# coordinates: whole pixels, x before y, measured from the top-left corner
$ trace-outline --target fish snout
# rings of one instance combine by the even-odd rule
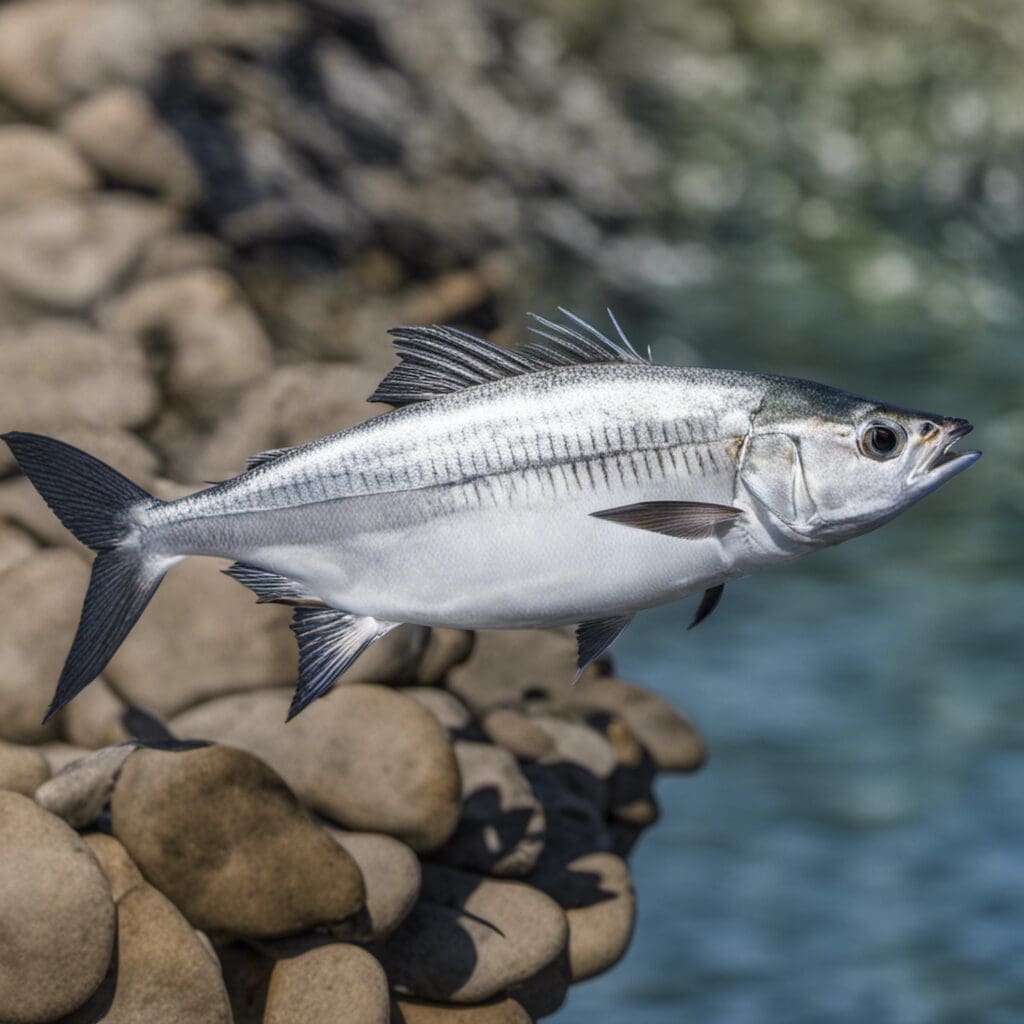
[[[980,451],[972,450],[955,451],[956,443],[973,430],[973,425],[967,420],[962,418],[946,417],[939,421],[937,430],[928,440],[935,445],[935,450],[927,462],[927,470],[933,471],[943,467],[951,467],[956,463],[957,471],[965,469],[980,457]]]

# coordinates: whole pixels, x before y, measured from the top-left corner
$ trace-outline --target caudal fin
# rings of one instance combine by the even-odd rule
[[[64,442],[38,434],[11,432],[0,435],[10,448],[22,470],[58,518],[82,542],[97,552],[78,628],[44,722],[100,674],[140,616],[166,571],[167,562],[146,557],[136,542],[131,513],[141,505],[151,507],[159,501],[101,461]]]

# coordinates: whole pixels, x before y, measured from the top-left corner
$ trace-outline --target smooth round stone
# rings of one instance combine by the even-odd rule
[[[362,878],[352,858],[321,828],[312,821],[279,776],[256,757],[231,747],[212,746],[176,752],[139,748],[128,757],[115,786],[111,803],[112,830],[148,880],[170,898],[195,927],[217,933],[258,937],[298,932],[315,926],[340,922],[362,909],[364,898]]]
[[[305,804],[348,830],[387,833],[421,853],[438,848],[453,833],[459,816],[461,787],[458,768],[448,735],[433,715],[412,699],[388,687],[360,684],[337,687],[289,723],[284,722],[292,695],[287,691],[242,694],[205,703],[171,720],[170,727],[178,737],[212,739],[250,751],[273,767]]]
[[[445,863],[486,874],[501,876],[520,876],[530,873],[544,847],[545,821],[543,809],[511,753],[492,744],[458,740],[453,744],[463,784],[463,807],[456,833],[436,855]]]
[[[36,789],[50,777],[49,767],[44,757],[36,748],[0,741],[0,790],[5,790],[31,797],[35,794]]]
[[[425,864],[421,900],[382,948],[382,960],[393,988],[400,994],[438,1002],[474,1003],[488,1000],[532,976],[557,957],[568,941],[568,928],[564,913],[557,903],[533,887],[517,882],[496,880],[440,866]]]
[[[117,904],[118,938],[118,967],[113,1001],[101,1024],[137,1024],[142,1021],[158,1021],[162,1024],[232,1024],[231,1009],[219,967],[211,958],[196,932],[170,901],[152,886],[142,882],[123,893]]]
[[[398,691],[413,699],[432,714],[449,733],[456,733],[468,728],[472,720],[472,715],[462,702],[451,693],[434,686],[415,686],[402,688]]]
[[[36,749],[40,752],[48,764],[51,775],[55,775],[71,764],[82,759],[91,754],[92,750],[61,741],[48,741],[36,745]]]
[[[36,801],[45,809],[62,818],[74,828],[84,828],[97,820],[108,802],[118,776],[127,758],[137,746],[133,741],[101,749],[68,764],[42,785],[35,794]]]
[[[550,733],[539,726],[531,717],[513,708],[495,708],[484,715],[481,720],[481,726],[484,732],[492,742],[503,747],[520,760],[529,761],[538,761],[544,759],[555,750],[555,742]]]
[[[616,767],[616,758],[610,743],[602,734],[585,723],[561,716],[539,713],[533,716],[534,723],[552,739],[553,749],[542,759],[547,763],[564,763],[576,765],[593,775],[596,779],[605,780],[611,777]]]
[[[326,830],[354,860],[362,873],[366,893],[365,910],[367,918],[365,934],[345,935],[346,923],[334,930],[338,938],[379,939],[389,935],[407,915],[415,903],[420,891],[421,871],[419,859],[408,846],[389,836],[381,834],[349,832],[327,826]]]
[[[277,962],[271,975],[263,1020],[266,1024],[389,1024],[389,999],[388,980],[379,962],[369,953],[357,946],[343,943],[332,943]]]
[[[65,738],[74,745],[95,749],[116,745],[131,738],[124,724],[123,716],[128,707],[110,688],[101,677],[91,683],[62,709],[58,716]]]
[[[116,908],[102,870],[87,845],[70,827],[22,795],[0,791],[0,938],[0,1019],[7,1024],[26,1024],[54,1020],[84,1004],[103,981],[114,949]]]
[[[518,1001],[507,997],[472,1006],[421,1002],[405,998],[394,998],[391,1007],[391,1024],[532,1024],[532,1018]]]
[[[57,133],[33,125],[23,124],[9,124],[0,127],[0,205],[29,202],[52,195],[86,190],[95,186],[97,177],[69,143]]]
[[[610,849],[612,841],[605,815],[607,804],[607,786],[576,765],[554,764],[525,764],[522,769],[543,808],[546,822],[546,839],[544,849],[535,869],[537,877],[559,870],[568,862],[583,854]]]
[[[128,891],[138,885],[146,884],[143,876],[122,844],[111,835],[99,832],[93,832],[82,837],[95,856],[106,878],[115,902],[120,900]]]
[[[37,545],[30,535],[12,524],[0,520],[0,574],[27,558],[37,550]]]
[[[475,641],[473,631],[436,627],[431,629],[428,641],[416,669],[416,680],[420,685],[433,686],[441,684],[450,669],[463,662],[470,656]]]

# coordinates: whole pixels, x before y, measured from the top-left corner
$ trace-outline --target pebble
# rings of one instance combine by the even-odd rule
[[[26,558],[37,550],[37,546],[30,535],[12,524],[7,522],[0,521],[0,574]]]
[[[36,748],[7,742],[0,740],[0,790],[6,790],[32,797],[37,789],[51,776],[47,761]]]
[[[326,830],[354,860],[363,875],[365,891],[365,931],[345,935],[346,923],[332,930],[336,936],[361,941],[386,937],[401,923],[416,902],[421,887],[421,866],[416,854],[406,845],[387,835],[362,832],[348,832],[327,825]]]
[[[71,551],[50,549],[39,551],[17,563],[0,576],[0,606],[4,611],[4,627],[0,634],[0,738],[22,743],[35,743],[55,739],[59,734],[60,724],[52,719],[44,725],[42,719],[52,697],[68,647],[76,629],[81,602],[86,589],[89,573],[88,567]]]
[[[175,215],[159,204],[136,196],[92,193],[54,197],[0,212],[0,235],[6,242],[0,249],[0,282],[21,297],[43,307],[68,311],[85,311],[133,267],[149,240],[173,226]]]
[[[523,876],[533,869],[544,846],[545,824],[543,809],[511,753],[493,744],[456,740],[454,748],[462,780],[462,810],[456,832],[437,855],[444,863],[496,876]]]
[[[610,778],[618,764],[610,742],[600,732],[583,723],[564,716],[536,712],[532,717],[535,724],[551,738],[553,748],[543,759],[546,763],[575,765],[590,773],[596,779],[604,781]]]
[[[253,594],[217,570],[228,563],[196,558],[186,560],[169,571],[145,612],[103,673],[117,697],[130,704],[138,705],[165,719],[185,708],[228,692],[280,685],[294,679],[296,658],[294,638],[287,627],[291,610],[278,605],[257,605]]]
[[[381,950],[382,961],[396,993],[439,1002],[474,1003],[489,1000],[516,984],[530,978],[558,956],[568,942],[568,925],[563,911],[551,898],[524,883],[492,879],[436,865],[424,864],[422,898]]]
[[[291,692],[279,690],[231,696],[203,704],[171,720],[169,726],[178,737],[211,739],[250,751],[275,769],[305,804],[348,830],[382,832],[401,840],[420,853],[440,847],[454,831],[459,816],[461,787],[458,768],[448,735],[434,717],[411,698],[384,686],[339,685],[291,722],[285,722]]]
[[[49,767],[51,776],[56,774],[69,765],[91,754],[91,750],[61,741],[48,741],[36,744],[36,747],[46,760]]]
[[[98,750],[65,766],[40,786],[34,796],[38,804],[76,828],[83,828],[97,821],[107,804],[124,763],[137,746],[133,741]]]
[[[88,166],[60,134],[32,125],[24,124],[0,125],[0,207],[28,203],[54,195],[83,191],[95,186],[96,178]]]
[[[437,627],[431,629],[428,641],[416,668],[416,683],[427,686],[437,686],[442,684],[449,670],[468,659],[472,651],[474,643],[474,635],[473,631]]]
[[[540,761],[550,756],[555,751],[555,741],[549,732],[541,727],[531,716],[512,708],[496,708],[483,715],[480,726],[491,741],[505,748],[521,760],[530,761]]]
[[[400,688],[399,692],[413,699],[432,714],[449,733],[457,733],[468,728],[472,721],[472,716],[468,709],[452,694],[435,686],[424,685]]]
[[[560,869],[567,862],[586,853],[611,849],[611,838],[605,818],[606,788],[591,775],[572,765],[525,764],[522,769],[543,807],[546,823],[546,843],[536,871],[540,876]]]
[[[362,878],[352,858],[310,818],[278,775],[255,757],[230,747],[213,746],[173,752],[139,748],[128,757],[117,781],[111,802],[112,830],[149,881],[169,897],[195,927],[217,933],[258,937],[294,933],[319,925],[339,922],[362,909],[364,898]]]
[[[234,279],[220,268],[201,268],[143,282],[104,305],[99,312],[99,321],[107,330],[141,339],[159,334],[169,348],[162,381],[170,397],[180,399],[205,412],[221,412],[223,402],[234,392],[265,376],[273,366],[269,339]]]
[[[131,738],[124,724],[124,715],[129,707],[110,688],[101,676],[91,683],[59,712],[57,716],[64,736],[71,744],[92,749],[113,746]]]
[[[277,962],[271,975],[263,1021],[270,1024],[389,1024],[389,999],[388,980],[380,964],[371,954],[357,946],[343,943],[332,943]]]
[[[119,901],[128,891],[139,885],[146,884],[143,876],[122,844],[111,835],[100,832],[87,833],[83,838],[97,860],[106,878],[115,902]]]
[[[199,172],[181,141],[164,126],[148,97],[141,89],[122,85],[91,96],[68,111],[62,122],[63,131],[93,165],[111,180],[125,185],[159,193],[175,205],[188,206],[198,201],[202,193],[202,181]]]
[[[505,997],[472,1006],[420,1002],[405,998],[394,998],[391,1007],[391,1024],[532,1024],[532,1018],[518,1001]]]
[[[20,794],[0,791],[0,952],[0,1019],[7,1024],[28,1024],[54,1020],[78,1008],[91,997],[106,976],[115,942],[115,907],[104,874],[85,842],[67,825]]]

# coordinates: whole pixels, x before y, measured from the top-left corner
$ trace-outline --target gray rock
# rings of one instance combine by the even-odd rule
[[[202,184],[199,172],[180,140],[162,124],[156,111],[143,90],[123,85],[89,97],[68,111],[62,123],[64,132],[85,156],[109,179],[130,186],[159,192],[176,205],[188,206],[196,202],[202,194]]]
[[[0,212],[0,234],[6,241],[0,249],[0,283],[25,299],[54,310],[86,310],[134,266],[148,241],[174,224],[174,214],[154,202],[130,195],[85,194],[77,196],[59,196]]]
[[[6,790],[32,797],[38,787],[44,783],[50,776],[48,763],[41,753],[33,747],[0,741],[0,790]]]
[[[308,806],[350,830],[385,832],[421,852],[437,849],[452,834],[458,818],[461,789],[457,764],[447,734],[434,717],[415,701],[389,688],[360,684],[338,686],[287,725],[285,719],[291,696],[289,691],[241,694],[203,704],[171,720],[170,727],[178,737],[212,739],[251,751],[272,766]]]
[[[365,903],[366,918],[365,929],[355,930],[344,924],[332,930],[338,938],[350,938],[356,940],[384,938],[396,928],[412,908],[419,894],[421,882],[421,868],[417,856],[408,846],[389,836],[371,833],[348,832],[327,826],[328,833],[341,845],[357,864],[363,876],[366,896]]]
[[[278,775],[252,755],[228,747],[212,746],[176,752],[138,749],[129,756],[116,783],[111,803],[112,830],[148,880],[169,898],[195,927],[218,933],[259,937],[299,932],[317,925],[338,923],[363,908],[364,892],[360,872],[351,857],[322,829],[312,821]]]
[[[543,810],[512,754],[492,744],[456,740],[454,748],[462,780],[463,799],[462,810],[456,832],[436,856],[445,863],[486,874],[501,876],[523,876],[533,869],[544,846],[545,822]]]
[[[271,975],[263,1020],[265,1024],[377,1024],[389,1024],[389,999],[388,980],[382,967],[372,955],[357,946],[341,943],[332,943],[277,962]]]
[[[35,125],[0,125],[0,207],[28,203],[54,195],[83,191],[95,186],[97,180],[89,167],[68,143],[58,134]]]
[[[83,828],[97,821],[109,800],[118,776],[127,758],[137,746],[133,741],[95,751],[79,760],[70,763],[41,785],[35,794],[36,803],[61,818],[74,828]]]
[[[84,841],[67,825],[20,794],[0,791],[0,919],[5,923],[0,933],[0,1019],[11,1024],[27,1024],[55,1020],[84,1004],[98,988],[108,970],[115,941],[115,908],[104,874]]]
[[[425,865],[421,900],[381,950],[381,958],[396,993],[439,1002],[472,1003],[486,1001],[538,972],[560,954],[568,941],[568,926],[561,908],[541,892],[520,882],[500,881],[439,866]]]

